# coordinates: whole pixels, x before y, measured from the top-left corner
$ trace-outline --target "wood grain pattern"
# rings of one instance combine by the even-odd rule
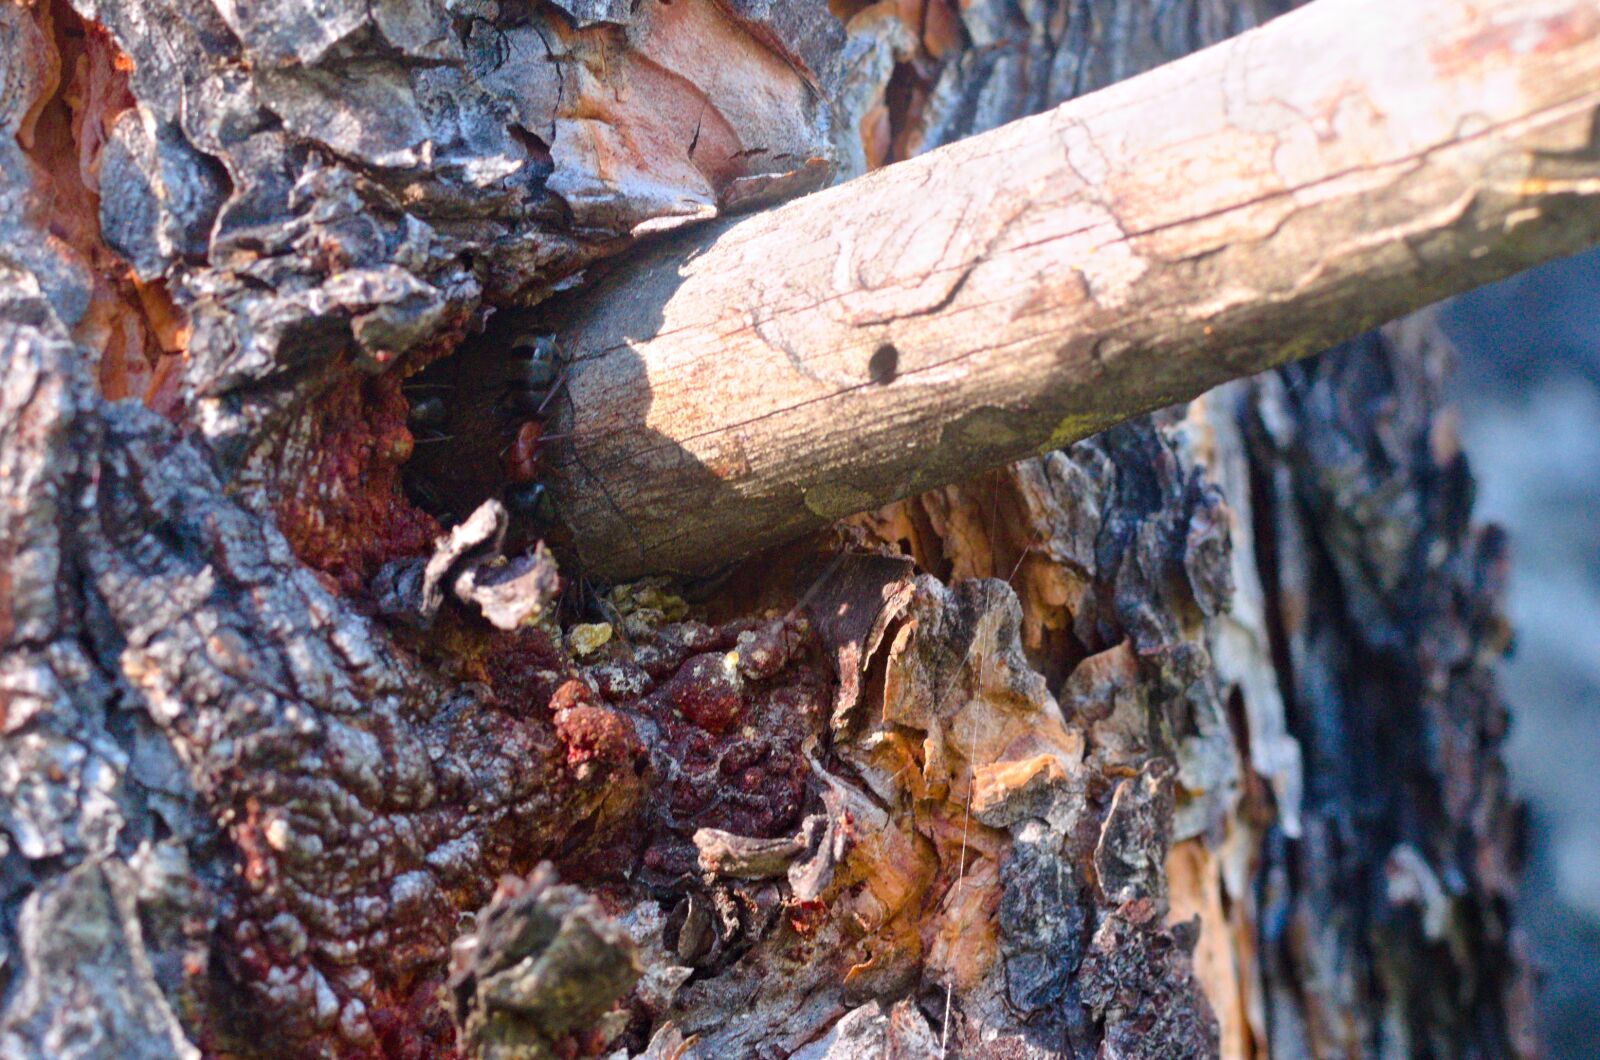
[[[1254,31],[1116,86],[760,214],[674,237],[560,310],[573,372],[559,430],[574,432],[552,486],[590,572],[617,579],[662,570],[698,573],[831,520],[1074,441],[1133,414],[1191,397],[1220,382],[1307,355],[1439,299],[1600,239],[1600,14],[1588,0],[1320,0]]]

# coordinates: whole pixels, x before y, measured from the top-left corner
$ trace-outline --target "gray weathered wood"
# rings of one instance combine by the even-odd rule
[[[1219,382],[1309,354],[1437,299],[1584,246],[1600,237],[1600,15],[1589,0],[1321,0],[1257,30],[1127,82],[761,214],[670,240],[560,311],[572,368],[556,494],[589,571],[615,578],[662,570],[700,572],[814,526],[1081,438],[1136,413],[1193,396]]]

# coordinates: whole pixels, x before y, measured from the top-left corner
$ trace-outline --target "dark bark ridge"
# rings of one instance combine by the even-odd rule
[[[1257,542],[1271,556],[1262,573],[1279,604],[1275,649],[1280,655],[1289,720],[1305,757],[1307,787],[1300,841],[1292,846],[1275,836],[1263,847],[1263,918],[1285,925],[1280,944],[1263,952],[1273,980],[1326,976],[1334,1006],[1365,1016],[1348,1023],[1280,990],[1274,1000],[1273,1049],[1372,1050],[1391,1045],[1419,1055],[1494,1055],[1502,1051],[1533,1052],[1530,984],[1512,921],[1521,828],[1497,750],[1509,725],[1491,670],[1511,634],[1498,608],[1510,562],[1503,533],[1470,524],[1472,477],[1452,435],[1436,418],[1452,354],[1430,320],[1423,318],[1358,341],[1331,356],[1254,383],[1254,408],[1242,411],[1261,492]],[[1373,1018],[1378,995],[1406,1013],[1399,1020]],[[1349,960],[1371,971],[1366,980],[1336,975],[1333,968]],[[1349,917],[1328,919],[1329,908],[1349,909]]]

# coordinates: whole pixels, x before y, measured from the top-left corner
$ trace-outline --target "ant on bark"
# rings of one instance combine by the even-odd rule
[[[402,387],[410,405],[407,418],[417,452],[406,475],[406,488],[413,501],[447,522],[464,517],[487,496],[499,495],[525,531],[538,535],[555,525],[556,513],[552,497],[541,482],[545,446],[566,436],[546,432],[547,413],[568,380],[555,336],[522,331],[495,341],[492,336],[474,340],[453,356],[434,364]]]
[[[549,405],[567,380],[567,372],[559,366],[559,356],[553,336],[541,335],[510,349],[511,362],[522,366],[507,386],[499,407],[507,416],[524,416],[511,442],[500,454],[503,471],[510,485],[505,494],[505,503],[513,515],[527,518],[535,525],[548,524],[555,517],[553,502],[544,485],[536,481],[543,466],[542,449],[545,444],[569,436],[544,434],[543,417]]]
[[[555,334],[526,322],[474,336],[454,354],[436,361],[401,386],[409,403],[408,422],[414,438],[414,453],[402,472],[403,486],[412,503],[434,515],[446,528],[471,514],[487,497],[499,497],[512,515],[512,542],[526,544],[539,537],[556,546],[569,543],[570,529],[563,526],[553,493],[545,483],[548,445],[574,437],[571,433],[548,433],[552,407],[567,388],[572,372],[571,357]],[[604,481],[594,473],[574,446],[562,454],[578,472],[574,488],[598,491],[615,512],[642,557],[646,551],[633,525],[619,509]]]
[[[545,485],[536,481],[543,467],[542,445],[572,437],[571,433],[555,435],[543,433],[544,414],[548,406],[568,380],[569,368],[564,365],[554,335],[541,334],[511,346],[511,363],[524,365],[506,388],[499,406],[504,415],[529,417],[521,422],[511,443],[499,454],[504,472],[511,485],[502,496],[513,516],[523,516],[534,529],[550,528],[558,513]],[[616,505],[603,481],[585,465],[579,453],[572,451],[571,459],[623,520],[628,532],[643,556],[644,549],[633,526]]]

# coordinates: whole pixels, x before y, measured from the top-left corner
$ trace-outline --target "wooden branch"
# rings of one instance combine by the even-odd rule
[[[590,572],[617,578],[664,570],[700,572],[820,524],[1075,440],[1139,412],[1189,398],[1218,383],[1313,353],[1426,304],[1600,239],[1600,13],[1589,0],[1319,0],[1251,33],[1087,97],[766,212],[668,241],[564,308],[563,341],[574,359],[564,430],[576,437],[556,459],[555,496]]]

